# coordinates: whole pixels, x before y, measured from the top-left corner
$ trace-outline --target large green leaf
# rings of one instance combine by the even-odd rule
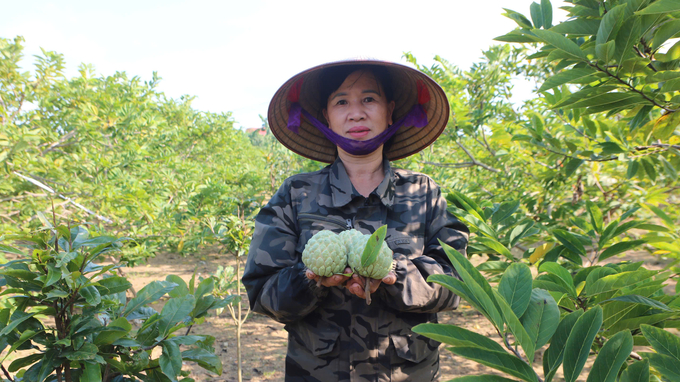
[[[24,253],[21,251],[12,247],[6,245],[0,244],[0,252],[3,252],[11,254],[20,256],[24,256]]]
[[[387,225],[383,225],[370,235],[362,254],[361,261],[361,266],[365,268],[371,265],[375,262],[384,242],[387,230]]]
[[[164,374],[173,381],[177,381],[177,376],[181,373],[182,365],[182,354],[177,343],[170,341],[164,341],[161,343],[162,347],[162,353],[159,359],[159,365],[163,374]]]
[[[590,285],[586,284],[586,291],[587,295],[591,296],[620,289],[624,287],[632,285],[645,280],[652,276],[656,275],[659,272],[642,269],[636,270],[638,271],[623,272],[606,276],[599,279]]]
[[[563,364],[564,377],[566,382],[575,382],[584,366],[590,352],[592,344],[602,324],[602,308],[598,306],[586,312],[580,317],[579,317],[571,331],[566,343]]]
[[[541,5],[535,2],[533,2],[530,6],[530,13],[534,28],[540,28],[544,26],[543,21],[543,14],[541,9]]]
[[[677,0],[658,0],[640,11],[636,12],[637,15],[646,15],[665,14],[680,11],[680,3],[677,2]]]
[[[590,218],[591,223],[598,234],[602,234],[603,230],[603,217],[602,213],[600,209],[596,204],[589,200],[585,202]]]
[[[101,297],[99,292],[95,286],[90,285],[80,289],[79,293],[85,300],[88,304],[94,306],[98,305],[101,301]]]
[[[174,298],[177,297],[182,297],[189,293],[189,289],[185,281],[180,277],[176,275],[166,275],[166,281],[177,284],[177,285],[173,290],[168,293],[170,297]]]
[[[94,339],[93,344],[100,346],[105,345],[109,345],[113,343],[131,332],[132,326],[125,317],[119,317],[113,321],[108,324],[104,330],[98,333]]]
[[[647,242],[647,240],[631,240],[629,241],[625,241],[617,243],[611,246],[602,252],[599,256],[600,261],[627,251],[637,247]]]
[[[510,306],[513,312],[517,317],[521,317],[524,313],[528,306],[532,295],[532,278],[531,271],[527,265],[522,263],[512,263],[505,271],[498,285],[498,292]]]
[[[662,375],[666,379],[671,382],[680,382],[680,363],[673,357],[664,354],[640,352],[639,355],[644,359],[649,361],[650,366]]]
[[[587,378],[587,382],[615,382],[617,376],[621,367],[629,356],[633,348],[633,339],[632,334],[628,331],[621,331],[607,341],[600,351]]]
[[[656,29],[651,46],[654,48],[660,48],[667,40],[680,33],[680,19],[675,20],[670,20],[665,22]],[[674,72],[678,75],[680,75],[680,73]]]
[[[613,40],[615,37],[619,27],[621,25],[622,19],[627,8],[627,4],[623,3],[608,10],[602,18],[600,24],[596,38],[596,44],[601,45]]]
[[[100,294],[107,295],[114,294],[127,291],[132,285],[126,278],[118,276],[114,276],[108,277],[102,279],[97,282],[98,285],[104,288],[100,292]]]
[[[426,323],[413,327],[412,331],[419,334],[450,345],[456,346],[479,347],[484,349],[503,352],[504,348],[496,342],[485,336],[454,325]]]
[[[629,295],[619,296],[606,300],[599,304],[604,304],[608,302],[615,301],[623,302],[628,303],[645,305],[666,311],[672,311],[669,307],[659,301],[638,295]]]
[[[440,245],[444,248],[445,252],[449,258],[468,289],[474,297],[480,304],[486,312],[493,323],[499,328],[503,328],[503,320],[499,311],[498,302],[496,302],[493,290],[484,276],[470,263],[468,259],[455,249],[440,241]]]
[[[194,348],[182,352],[182,360],[193,361],[203,368],[216,374],[221,375],[222,373],[222,364],[220,358],[216,355],[204,349],[198,348]]]
[[[509,249],[502,244],[496,240],[491,238],[478,236],[476,239],[479,242],[489,248],[496,253],[505,257],[511,260],[515,260],[513,256]]]
[[[183,297],[171,298],[164,306],[161,313],[161,317],[159,325],[159,331],[160,335],[165,337],[176,324],[187,317],[192,311],[195,305],[195,299],[194,295],[188,294]]]
[[[548,29],[552,27],[552,18],[553,20],[552,6],[551,2],[548,0],[541,0],[541,7],[543,26],[544,29]]]
[[[99,364],[94,362],[84,362],[83,374],[82,375],[80,381],[85,382],[101,382],[102,380],[101,369]]]
[[[539,272],[546,272],[557,277],[558,284],[564,287],[569,294],[573,297],[577,297],[576,295],[576,291],[572,276],[567,269],[556,263],[546,261],[541,264],[539,268]]]
[[[518,358],[505,352],[492,351],[475,347],[455,347],[453,348],[447,348],[453,353],[463,357],[477,362],[528,382],[538,382],[538,377],[531,367]]]
[[[483,315],[492,322],[494,322],[482,305],[474,296],[464,282],[452,276],[441,274],[436,274],[428,276],[427,282],[433,282],[443,286],[455,293],[468,302],[472,307]]]
[[[648,325],[641,325],[640,328],[644,336],[658,353],[666,355],[675,358],[680,364],[680,337],[672,334],[666,330]]]
[[[628,58],[635,55],[634,46],[640,41],[641,33],[641,19],[638,17],[633,17],[624,22],[619,31],[615,39],[616,48],[615,50],[614,59],[616,63],[622,63]]]
[[[562,363],[568,338],[575,324],[584,312],[581,310],[577,310],[567,315],[560,321],[554,334],[550,342],[550,346],[545,352],[543,358],[543,366],[545,378],[545,382],[550,382]]]
[[[21,335],[12,345],[8,351],[6,352],[0,363],[3,363],[7,358],[13,352],[27,341],[28,341],[34,337],[39,333],[43,333],[42,329],[41,331],[26,330]]]
[[[535,29],[530,32],[546,43],[549,44],[562,51],[574,59],[585,61],[587,60],[585,53],[581,50],[577,44],[569,39],[558,33],[548,30],[541,30]]]
[[[596,19],[576,18],[576,19],[565,21],[551,28],[552,31],[561,34],[565,34],[569,35],[573,37],[584,36],[591,36],[597,34],[600,24],[600,20]]]
[[[519,199],[514,201],[510,201],[502,203],[494,213],[491,217],[491,222],[495,225],[500,224],[510,217],[519,209],[520,203]]]
[[[622,372],[619,382],[649,382],[650,373],[648,360],[642,360],[634,363]]]
[[[0,337],[2,337],[13,331],[18,326],[25,321],[30,319],[37,314],[37,311],[29,314],[21,311],[16,311],[11,315],[9,323],[0,331]]]
[[[43,358],[43,353],[36,353],[15,360],[8,366],[8,371],[12,373],[17,371],[25,367],[33,364]]]
[[[126,317],[131,313],[139,308],[156,301],[164,295],[172,290],[177,284],[165,281],[154,281],[144,287],[138,292],[136,297],[129,302],[122,316]]]
[[[535,342],[528,333],[517,316],[513,312],[508,303],[499,295],[497,295],[497,300],[500,306],[504,320],[508,328],[524,351],[530,363],[532,363],[535,355]]]
[[[526,331],[534,343],[534,349],[539,349],[549,341],[555,332],[559,323],[560,316],[560,312],[556,302],[553,298],[547,291],[540,289],[533,289],[531,293],[531,300],[524,314],[519,318]]]
[[[589,67],[583,68],[577,68],[563,71],[547,79],[538,90],[538,92],[543,92],[550,89],[569,83],[580,83],[581,80],[585,78],[591,78],[593,74],[597,73],[596,70]]]
[[[551,232],[555,238],[570,251],[574,253],[582,256],[586,256],[586,252],[585,247],[581,243],[574,235],[567,231],[560,229],[556,229]]]

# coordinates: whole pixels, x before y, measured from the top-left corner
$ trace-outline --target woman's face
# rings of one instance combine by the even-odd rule
[[[392,113],[395,106],[394,101],[387,101],[384,91],[379,82],[370,71],[360,70],[352,73],[347,77],[337,90],[330,95],[323,113],[331,129],[337,134],[347,138],[362,141],[370,139],[382,133],[392,122]]]

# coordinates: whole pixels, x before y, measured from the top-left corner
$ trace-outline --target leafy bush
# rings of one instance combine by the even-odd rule
[[[125,292],[132,286],[127,279],[114,273],[116,266],[98,263],[104,255],[121,249],[122,243],[129,239],[103,236],[91,237],[85,227],[49,226],[50,229],[31,235],[9,235],[1,239],[18,243],[14,246],[0,244],[0,251],[20,257],[0,266],[0,282],[3,286],[2,297],[12,305],[0,310],[0,349],[7,349],[3,361],[17,350],[25,351],[6,368],[2,367],[6,380],[38,382],[46,381],[117,382],[140,380],[145,381],[174,381],[189,374],[183,370],[183,361],[194,362],[213,373],[222,374],[222,365],[212,346],[214,337],[190,334],[191,326],[202,323],[209,310],[221,308],[234,301],[235,297],[216,298],[212,294],[214,278],[203,279],[197,286],[193,278],[188,285],[180,277],[171,275],[164,281],[155,281],[142,288],[129,302]],[[148,305],[168,295],[161,313]],[[159,356],[152,356],[155,349],[162,349]],[[181,381],[193,381],[190,377]],[[16,373],[13,379],[9,373]]]

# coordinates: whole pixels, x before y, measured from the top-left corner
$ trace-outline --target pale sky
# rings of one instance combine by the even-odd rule
[[[265,116],[270,99],[278,87],[295,74],[309,67],[331,61],[356,57],[370,57],[404,63],[402,52],[411,51],[420,62],[429,66],[436,54],[465,69],[478,60],[483,50],[494,43],[492,39],[513,29],[517,24],[501,15],[505,7],[529,15],[530,0],[347,0],[339,2],[302,0],[278,1],[261,0],[183,1],[173,0],[63,1],[0,0],[0,37],[12,39],[19,34],[25,38],[25,70],[31,70],[32,56],[40,53],[40,47],[65,55],[67,77],[76,76],[79,63],[93,64],[98,75],[109,75],[121,70],[149,81],[154,70],[163,78],[158,88],[174,99],[186,94],[196,96],[192,105],[195,109],[213,112],[231,111],[237,127],[257,127],[261,125],[259,114]],[[554,20],[564,19],[564,12],[556,9],[563,2],[554,0]],[[518,84],[517,92],[527,92],[526,88]]]

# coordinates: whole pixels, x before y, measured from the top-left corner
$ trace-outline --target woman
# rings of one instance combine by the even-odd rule
[[[459,298],[439,285],[425,282],[429,274],[456,274],[439,244],[439,239],[464,253],[467,243],[467,228],[446,211],[446,203],[435,183],[425,175],[392,168],[389,161],[416,153],[431,144],[445,128],[448,117],[448,101],[440,87],[424,74],[405,66],[379,61],[346,61],[319,66],[296,75],[280,88],[270,103],[269,118],[271,130],[284,145],[300,155],[331,164],[320,171],[291,176],[259,213],[243,279],[252,309],[285,324],[289,335],[285,381],[430,381],[438,378],[438,342],[416,335],[410,329],[420,323],[437,321],[437,312],[456,308]],[[324,229],[338,232],[351,227],[369,235],[385,223],[388,227],[386,241],[394,253],[394,270],[381,280],[365,280],[357,275],[337,275],[320,280],[301,263],[301,253],[312,235]],[[364,299],[364,282],[370,282],[373,303],[368,305]]]

